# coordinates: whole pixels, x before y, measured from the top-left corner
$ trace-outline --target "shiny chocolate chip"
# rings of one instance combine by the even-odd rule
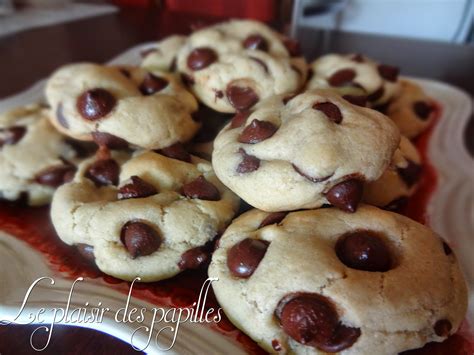
[[[87,170],[85,176],[94,182],[96,186],[117,185],[119,180],[120,167],[115,160],[111,159],[100,159],[91,164]]]
[[[427,120],[434,109],[434,107],[428,103],[424,101],[416,101],[413,105],[413,109],[416,115],[422,120]]]
[[[104,89],[100,88],[95,88],[97,89],[92,89],[85,92],[79,96],[76,103],[77,109],[83,118],[89,120],[97,120],[105,116],[112,111],[116,104],[116,100],[114,96],[108,91]]]
[[[25,134],[27,130],[26,127],[22,126],[14,126],[12,127],[0,129],[0,147],[4,146],[5,145],[13,145],[17,143],[22,139]]]
[[[208,181],[201,175],[196,179],[184,185],[183,186],[183,195],[190,198],[197,199],[213,201],[217,201],[221,199],[220,193],[218,189],[214,185]]]
[[[343,324],[339,323],[330,340],[325,343],[319,345],[319,349],[325,352],[330,353],[337,353],[352,346],[357,340],[360,336],[361,332],[360,328],[356,328],[344,326]]]
[[[341,123],[343,118],[340,110],[337,105],[334,104],[330,102],[319,102],[321,103],[316,103],[311,107],[316,110],[320,111],[324,113],[328,119],[337,124]]]
[[[385,241],[375,232],[366,230],[361,230],[342,235],[338,240],[336,244],[336,254],[341,262],[347,266],[354,269],[373,272],[385,272],[391,269],[392,263],[391,253]]]
[[[442,337],[447,337],[452,329],[452,325],[450,321],[446,319],[441,319],[436,322],[434,326],[434,330],[436,335]]]
[[[85,259],[89,261],[94,262],[95,260],[94,251],[94,247],[88,244],[80,243],[79,243],[75,245],[76,249],[81,256]]]
[[[121,138],[106,132],[101,132],[95,131],[97,132],[92,132],[92,137],[95,143],[100,146],[106,147],[110,149],[115,149],[117,150],[126,149],[130,146],[129,145],[127,141]]]
[[[56,119],[59,124],[63,127],[67,129],[69,128],[69,124],[63,112],[63,104],[61,103],[59,103],[56,110]]]
[[[187,59],[187,67],[193,71],[198,71],[203,69],[207,67],[213,63],[217,60],[217,53],[213,49],[206,47],[200,47],[193,50],[189,55]]]
[[[275,213],[271,213],[265,217],[262,221],[259,226],[259,228],[261,228],[268,225],[277,224],[279,223],[287,216],[288,212],[273,212]]]
[[[290,56],[295,57],[301,56],[301,49],[298,41],[295,40],[290,38],[285,38],[283,42],[283,43],[290,55]]]
[[[268,67],[261,59],[253,57],[250,57],[248,58],[254,61],[262,67],[262,69],[266,72],[264,73],[269,73]]]
[[[319,183],[328,180],[331,176],[332,178],[333,174],[327,175],[329,176],[317,177],[313,177],[306,174],[298,167],[294,164],[292,164],[293,169],[299,174],[312,182],[317,183]]]
[[[244,149],[240,148],[239,152],[242,156],[242,160],[237,167],[237,172],[240,173],[249,173],[257,170],[260,166],[260,160],[256,157],[252,155],[247,154]]]
[[[122,227],[121,234],[121,240],[124,245],[133,259],[142,256],[146,256],[151,254],[158,250],[162,242],[161,238],[157,231],[152,227],[142,222],[134,221],[129,221]]]
[[[418,164],[415,163],[409,159],[406,159],[407,163],[407,166],[402,168],[398,167],[397,166],[397,171],[399,175],[404,182],[409,188],[416,184],[418,181],[420,177],[422,170],[422,166]]]
[[[232,119],[231,122],[230,128],[232,128],[232,129],[240,127],[246,123],[247,119],[250,115],[251,113],[248,111],[240,111],[236,113]]]
[[[252,88],[234,85],[229,85],[226,90],[226,95],[230,103],[236,110],[240,111],[244,111],[249,109],[259,101],[259,97],[256,93]]]
[[[384,94],[385,91],[383,86],[382,86],[371,94],[370,93],[367,97],[367,100],[370,102],[375,102],[381,98]]]
[[[57,187],[68,181],[75,173],[76,169],[73,165],[67,164],[59,165],[50,167],[38,173],[35,178],[35,181],[39,184],[52,187]]]
[[[391,82],[396,82],[397,79],[399,74],[399,68],[397,67],[386,65],[379,65],[378,67],[378,71],[382,78],[383,78]]]
[[[210,256],[209,252],[203,247],[197,247],[188,250],[182,254],[179,263],[178,261],[178,266],[180,270],[193,269],[197,269],[206,264],[210,261]]]
[[[166,88],[169,84],[168,80],[157,76],[151,73],[147,73],[144,79],[140,85],[139,88],[140,92],[144,95],[151,95],[156,93]]]
[[[254,50],[268,51],[268,43],[266,39],[262,36],[258,34],[254,34],[249,36],[244,40],[243,44],[244,48]]]
[[[170,158],[186,162],[191,162],[191,156],[186,150],[182,144],[178,142],[170,146],[156,151],[158,153]]]
[[[255,118],[249,125],[245,127],[241,134],[239,136],[238,141],[241,143],[251,144],[255,144],[267,139],[274,135],[278,128],[272,123],[268,121],[262,121]]]
[[[131,181],[120,188],[117,196],[119,200],[135,198],[142,198],[151,196],[157,194],[158,192],[156,188],[139,177],[134,175],[130,179]]]
[[[343,95],[343,98],[347,101],[354,105],[365,107],[367,106],[367,100],[368,102],[367,96],[361,95]]]
[[[334,186],[327,192],[326,197],[329,203],[334,206],[344,211],[352,213],[356,211],[358,205],[362,197],[363,189],[363,182],[357,179],[349,179],[338,184]]]
[[[254,273],[265,254],[269,245],[269,242],[262,240],[250,238],[247,238],[235,244],[232,248],[230,248],[227,254],[227,265],[231,274],[236,277],[241,278],[249,278]]]
[[[348,85],[352,84],[353,79],[356,77],[356,72],[352,69],[342,69],[337,71],[333,74],[327,79],[328,83],[332,86],[339,87]]]

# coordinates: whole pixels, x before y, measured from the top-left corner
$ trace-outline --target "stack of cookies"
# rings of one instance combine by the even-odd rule
[[[416,190],[422,168],[422,159],[411,141],[434,121],[435,104],[416,83],[398,78],[398,69],[359,55],[328,54],[307,65],[296,42],[255,21],[235,20],[199,29],[188,36],[172,36],[147,49],[140,67],[79,63],[62,67],[49,78],[46,89],[47,107],[24,107],[0,117],[0,164],[4,164],[0,188],[3,198],[14,200],[25,194],[31,206],[51,202],[51,217],[59,237],[95,263],[102,272],[124,280],[157,281],[172,277],[184,270],[208,267],[208,275],[220,279],[212,284],[218,301],[231,321],[269,352],[307,354],[392,354],[419,347],[430,341],[442,341],[459,329],[467,308],[467,288],[457,261],[449,245],[428,228],[397,213]],[[236,219],[241,201],[253,208]],[[77,146],[88,152],[94,141],[98,149],[91,154],[79,154]]]

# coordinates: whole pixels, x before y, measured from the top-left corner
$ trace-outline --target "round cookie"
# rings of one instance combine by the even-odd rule
[[[178,52],[185,43],[187,37],[182,35],[172,35],[160,41],[154,46],[146,49],[142,52],[143,60],[140,67],[153,71],[157,70],[162,71],[170,71],[172,72],[176,70],[176,57]]]
[[[440,342],[457,331],[465,315],[467,307],[467,288],[455,256],[445,242],[428,228],[401,215],[362,205],[355,214],[348,214],[332,208],[285,213],[266,213],[254,209],[234,221],[219,241],[219,248],[214,252],[208,272],[210,277],[219,279],[212,284],[219,303],[231,321],[267,351],[272,353],[313,354],[395,354],[406,350],[420,347],[429,342]]]
[[[15,201],[24,199],[26,203],[33,206],[43,205],[49,203],[56,188],[70,178],[76,169],[74,164],[77,163],[78,152],[70,142],[53,128],[48,119],[48,110],[36,104],[17,108],[0,115],[0,198]]]
[[[259,101],[276,94],[295,92],[301,88],[306,79],[306,62],[299,52],[295,42],[275,32],[265,25],[256,21],[246,20],[233,20],[198,30],[189,36],[185,44],[178,53],[177,67],[185,82],[202,103],[219,112],[235,112],[249,109]]]
[[[54,73],[48,81],[46,88],[46,96],[55,114],[51,116],[51,122],[62,132],[79,140],[94,140],[100,145],[105,145],[113,149],[123,148],[129,145],[149,149],[159,149],[176,143],[190,140],[200,127],[199,123],[193,120],[192,114],[198,107],[195,98],[180,83],[173,74],[147,71],[141,68],[105,66],[87,63],[65,65]]]
[[[362,105],[368,104],[371,107],[377,107],[386,104],[398,93],[400,85],[398,78],[399,69],[388,65],[380,64],[366,57],[359,54],[349,54],[345,55],[335,54],[328,54],[319,58],[310,65],[312,76],[307,85],[308,89],[317,88],[330,88],[334,89],[349,100]]]
[[[412,81],[402,80],[400,93],[388,106],[386,112],[388,116],[392,119],[399,128],[401,133],[410,139],[414,138],[429,127],[435,116],[435,102],[424,93],[421,87]]]
[[[363,200],[366,203],[394,211],[399,211],[406,205],[408,198],[416,191],[422,170],[421,158],[415,146],[406,137],[401,136],[400,146],[395,152],[390,165],[378,180],[365,184]]]
[[[214,170],[222,182],[253,207],[269,212],[295,210],[305,208],[316,208],[328,203],[350,212],[354,212],[362,196],[363,182],[377,180],[387,168],[400,140],[399,131],[392,121],[377,111],[353,105],[332,91],[314,89],[292,97],[276,96],[259,103],[252,113],[240,113],[220,132],[215,141],[212,159]]]
[[[214,174],[210,163],[188,154],[183,149],[169,149],[160,154],[150,151],[137,152],[130,158],[127,152],[113,152],[111,156],[99,156],[84,162],[72,182],[62,186],[56,193],[52,202],[51,217],[59,237],[68,244],[75,245],[93,259],[100,270],[107,274],[129,281],[139,276],[143,282],[157,281],[171,277],[186,269],[198,267],[209,260],[210,244],[217,234],[223,231],[234,215],[238,206],[238,198],[221,184]]]

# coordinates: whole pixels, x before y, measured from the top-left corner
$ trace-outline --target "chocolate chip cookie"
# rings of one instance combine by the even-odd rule
[[[169,71],[174,72],[176,69],[176,55],[184,44],[186,40],[186,36],[178,35],[172,35],[158,42],[155,46],[147,48],[142,53],[143,59],[141,66],[149,70]]]
[[[179,146],[174,145],[157,152],[149,151],[135,152],[131,158],[126,151],[115,151],[110,154],[102,151],[96,157],[81,164],[73,181],[62,186],[54,196],[51,211],[52,220],[59,237],[68,244],[73,245],[94,260],[99,269],[105,273],[124,280],[132,280],[139,276],[143,282],[157,281],[171,277],[186,269],[198,268],[209,260],[210,245],[215,236],[223,231],[234,215],[238,206],[238,198],[221,184],[214,174],[210,163],[190,155]]]
[[[0,115],[0,198],[14,201],[19,200],[33,206],[48,204],[51,200],[53,194],[57,187],[72,178],[80,155],[72,143],[54,129],[48,119],[48,109],[36,104],[17,108]]]
[[[219,112],[234,112],[250,109],[258,102],[273,95],[298,91],[305,82],[307,73],[306,64],[295,42],[275,32],[265,25],[256,21],[246,20],[233,20],[198,30],[189,36],[185,44],[179,52],[177,62],[177,67],[184,81],[198,98],[201,102]]]
[[[331,88],[337,91],[347,99],[354,103],[361,105],[367,105],[371,107],[378,107],[387,103],[398,93],[400,84],[398,79],[399,69],[395,67],[378,63],[367,57],[357,54],[340,55],[338,54],[328,54],[319,58],[310,65],[313,76],[308,83],[307,88]]]
[[[459,329],[467,309],[467,288],[455,256],[447,244],[428,228],[401,215],[364,205],[353,215],[331,208],[285,213],[269,213],[253,210],[236,219],[220,239],[218,249],[214,252],[208,275],[219,279],[213,285],[217,299],[230,320],[266,350],[273,353],[316,354],[336,353],[345,354],[395,354],[409,349],[418,348],[429,342],[441,342]]]
[[[179,142],[185,142],[192,138],[201,125],[192,118],[192,113],[197,110],[197,101],[180,83],[172,74],[130,67],[115,67],[86,63],[67,65],[57,70],[47,82],[46,95],[54,113],[50,119],[57,129],[70,136],[82,140],[94,140],[100,145],[115,149],[131,146],[149,149],[160,149]]]
[[[350,212],[354,212],[362,196],[364,182],[376,181],[387,168],[399,143],[400,137],[398,129],[390,119],[377,111],[352,104],[330,90],[314,89],[295,96],[275,96],[259,103],[252,113],[241,112],[221,131],[214,142],[213,167],[222,182],[252,206],[269,212],[295,210],[305,208],[316,208],[328,203]]]

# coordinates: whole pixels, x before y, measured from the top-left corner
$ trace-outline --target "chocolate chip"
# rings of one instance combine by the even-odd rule
[[[385,65],[379,65],[378,67],[378,71],[382,78],[383,78],[391,82],[396,82],[399,72],[399,68],[393,66]]]
[[[364,57],[360,54],[356,54],[351,57],[352,62],[353,61],[356,62],[361,63],[365,61]]]
[[[321,103],[316,103],[311,107],[314,109],[322,112],[332,121],[337,124],[341,123],[343,118],[340,110],[337,105],[334,104],[330,102],[323,102]]]
[[[301,49],[299,44],[297,41],[290,38],[285,38],[283,41],[284,46],[285,46],[288,51],[290,55],[290,56],[295,57],[301,56]]]
[[[233,85],[228,85],[226,91],[226,95],[230,103],[233,107],[239,111],[244,111],[249,109],[258,102],[259,98],[255,91],[249,87],[245,87]]]
[[[89,120],[96,120],[102,118],[112,111],[116,104],[116,100],[114,96],[108,91],[100,88],[95,88],[97,89],[92,89],[85,92],[79,96],[76,103],[77,109],[83,118]]]
[[[260,65],[266,73],[269,73],[268,67],[261,59],[253,57],[250,57],[248,58],[254,61]]]
[[[328,180],[329,178],[333,176],[333,174],[323,177],[312,177],[302,172],[300,168],[299,168],[294,164],[292,164],[292,166],[296,172],[312,182],[317,183],[319,183]]]
[[[219,190],[211,183],[208,181],[201,175],[196,179],[184,185],[183,186],[183,192],[184,196],[195,199],[207,200],[212,201],[217,201],[221,198]]]
[[[245,124],[247,119],[250,115],[251,113],[248,111],[240,111],[236,113],[232,119],[231,122],[230,128],[232,129],[240,127],[244,124]]]
[[[119,191],[117,196],[119,200],[135,198],[142,198],[151,196],[157,194],[158,192],[156,188],[139,177],[134,175],[135,176],[131,176],[131,182],[120,187]]]
[[[148,96],[156,93],[166,88],[169,84],[168,80],[165,79],[157,76],[151,73],[147,73],[139,87],[140,92],[144,95]]]
[[[189,55],[187,59],[187,67],[193,71],[198,71],[203,69],[207,67],[213,63],[217,60],[217,53],[213,49],[206,47],[200,47],[193,50]]]
[[[385,206],[383,208],[386,210],[396,212],[401,212],[407,205],[409,200],[408,197],[404,196],[402,196],[392,201]]]
[[[141,57],[144,58],[150,54],[158,51],[158,49],[156,48],[149,48],[145,49],[141,51],[140,52]]]
[[[420,176],[422,171],[422,166],[418,164],[415,163],[409,159],[406,159],[407,163],[407,166],[402,168],[398,167],[397,166],[397,171],[399,175],[407,186],[409,188],[416,184],[419,179]]]
[[[277,224],[279,223],[287,216],[288,212],[273,212],[275,213],[271,213],[264,218],[260,224],[258,228],[261,228],[268,225]]]
[[[297,94],[294,94],[286,96],[282,99],[283,104],[285,105],[295,97],[297,96]]]
[[[452,325],[450,321],[446,319],[442,319],[440,320],[439,320],[435,323],[434,328],[436,335],[442,337],[447,337],[452,329]]]
[[[271,343],[272,344],[272,348],[276,351],[278,352],[282,350],[282,347],[280,343],[277,339],[273,339]]]
[[[244,48],[252,50],[255,50],[268,51],[268,43],[266,39],[262,36],[258,34],[254,34],[249,36],[244,40],[243,44]]]
[[[363,95],[343,95],[342,97],[347,101],[354,105],[365,107],[367,106],[367,100],[368,102],[367,96]]]
[[[357,179],[349,179],[338,184],[334,186],[327,192],[326,197],[329,203],[344,211],[349,212],[355,212],[360,201],[362,197],[363,189],[363,182]]]
[[[381,87],[372,93],[367,96],[367,100],[370,102],[374,102],[380,99],[384,94],[385,90],[383,86],[381,86]]]
[[[94,251],[94,247],[90,245],[82,243],[79,243],[75,245],[76,249],[81,256],[87,260],[93,262],[95,261]]]
[[[447,244],[444,240],[443,242],[442,240],[443,248],[445,255],[450,255],[452,254],[452,250],[448,243]]]
[[[218,99],[222,99],[224,96],[224,94],[222,90],[215,90],[215,98]]]
[[[67,129],[70,127],[68,122],[66,118],[63,113],[63,104],[61,103],[59,103],[56,112],[56,118],[58,123],[63,127]]]
[[[195,81],[193,77],[187,74],[183,73],[181,75],[181,79],[184,85],[185,84],[187,86],[191,86],[195,84]]]
[[[72,165],[67,164],[63,165],[53,166],[48,168],[38,173],[35,178],[35,181],[39,184],[52,187],[57,187],[68,181],[75,172],[77,168]]]
[[[170,146],[156,151],[158,153],[170,158],[186,162],[191,162],[191,155],[187,152],[182,144],[178,142]]]
[[[74,151],[77,157],[82,158],[90,157],[92,155],[97,151],[97,146],[93,142],[79,141],[69,138],[65,138],[65,143],[71,147]]]
[[[385,272],[391,269],[392,263],[391,257],[389,249],[384,241],[377,233],[366,230],[361,230],[359,231],[351,232],[340,237],[335,246],[336,254],[342,263],[351,268],[359,270],[375,272]]]
[[[356,72],[352,69],[342,69],[337,71],[333,74],[327,79],[328,83],[332,86],[338,87],[345,86],[351,84],[352,84],[353,80],[356,76]]]
[[[197,269],[202,266],[206,264],[210,261],[210,257],[209,252],[202,247],[195,247],[197,248],[190,249],[183,253],[179,262],[178,261],[178,266],[180,270],[193,269]]]
[[[357,340],[360,336],[361,332],[360,328],[356,328],[344,326],[343,324],[339,323],[330,340],[326,343],[319,345],[319,349],[324,351],[328,353],[337,353],[352,346]]]
[[[101,159],[94,162],[87,170],[85,176],[94,182],[96,186],[117,185],[119,180],[120,167],[115,160],[111,159]]]
[[[17,143],[22,139],[26,132],[26,127],[22,126],[14,126],[12,127],[0,129],[0,147],[4,146],[5,145],[13,145]]]
[[[241,278],[249,278],[254,273],[265,254],[270,243],[266,241],[251,238],[247,238],[235,244],[232,248],[230,248],[227,254],[227,265],[231,274],[236,277]]]
[[[274,135],[274,133],[279,129],[274,124],[268,121],[261,121],[255,118],[249,125],[245,127],[241,134],[239,136],[238,141],[241,143],[251,144],[255,144],[267,139]]]
[[[118,149],[116,150],[126,149],[130,146],[129,145],[127,141],[121,138],[111,134],[104,132],[92,132],[92,137],[94,141],[97,145],[106,147],[110,149]]]
[[[257,170],[260,166],[260,160],[254,156],[250,155],[247,154],[244,149],[240,148],[239,151],[243,158],[241,162],[239,164],[237,168],[237,172],[240,173],[249,173]]]
[[[150,255],[151,254],[158,250],[162,242],[162,239],[155,229],[144,223],[136,221],[129,221],[122,227],[121,234],[121,240],[133,259],[137,257]]]
[[[434,109],[434,107],[428,103],[424,101],[416,101],[413,105],[413,109],[415,113],[419,118],[423,120],[427,120]]]

